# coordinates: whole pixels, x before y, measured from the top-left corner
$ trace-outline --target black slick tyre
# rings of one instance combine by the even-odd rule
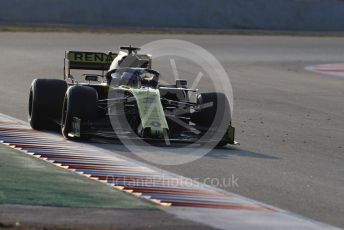
[[[191,121],[196,124],[196,126],[200,128],[203,133],[207,133],[210,137],[213,136],[212,133],[219,132],[226,133],[227,129],[231,122],[231,110],[229,102],[225,94],[221,93],[212,92],[210,93],[203,93],[198,96],[197,100],[197,104],[201,108],[191,115]],[[220,140],[217,146],[223,146],[227,144],[227,141]]]
[[[63,101],[65,93],[67,89],[67,84],[64,80],[50,79],[35,79],[32,83],[30,88],[28,110],[28,120],[32,128],[36,130],[49,130],[58,128],[58,122],[61,118],[61,114]]]
[[[94,88],[87,86],[76,85],[70,87],[67,91],[64,100],[62,112],[61,127],[61,131],[64,137],[68,139],[74,138],[67,134],[71,133],[73,120],[75,118],[81,119],[81,122],[84,124],[91,122],[95,120],[97,116],[97,106],[98,96],[97,92]],[[84,135],[80,134],[80,139],[86,139],[90,136],[84,134]]]

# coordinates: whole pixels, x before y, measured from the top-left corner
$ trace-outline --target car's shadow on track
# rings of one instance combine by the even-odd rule
[[[281,158],[277,157],[260,153],[250,151],[243,149],[238,148],[237,146],[228,145],[223,147],[217,147],[208,152],[205,156],[206,157],[222,159],[227,159],[234,156],[243,157],[262,159],[273,160],[277,160]],[[87,140],[79,140],[77,139],[73,142],[89,144],[92,145],[109,150],[118,152],[123,153],[132,153],[132,151],[125,146],[119,139],[114,139],[100,138],[96,137],[98,138],[94,138]],[[181,148],[187,146],[187,144],[183,144],[177,143],[170,145],[172,146],[167,146],[163,144],[155,143],[154,146],[160,148],[162,153],[165,148],[168,152],[170,148],[180,147]],[[50,131],[49,133],[57,135],[59,133]],[[142,148],[145,148],[145,145],[142,145]]]
[[[235,147],[230,146],[226,146],[224,147],[216,148],[209,152],[206,156],[208,157],[224,159],[228,158],[232,156],[246,157],[255,158],[267,159],[274,160],[281,159],[278,157],[272,156],[260,153],[249,151]]]
[[[205,156],[207,157],[225,159],[234,156],[242,157],[257,158],[263,159],[276,160],[281,159],[278,157],[264,154],[241,149],[235,146],[227,145],[229,146],[221,147],[217,147],[213,149],[208,153]],[[111,144],[111,150],[123,152],[131,152],[120,140],[112,139],[111,140],[105,139],[97,138],[95,139],[90,140],[86,143],[98,145],[96,146],[100,147],[105,147],[106,149],[110,149],[107,145]],[[161,147],[162,151],[164,148],[179,147],[183,147],[186,145],[180,144],[173,144],[172,146],[160,145],[154,145],[157,147]]]

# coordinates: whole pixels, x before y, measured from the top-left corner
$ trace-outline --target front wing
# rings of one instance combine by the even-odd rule
[[[95,123],[82,123],[81,119],[74,117],[72,125],[72,130],[69,134],[70,137],[76,137],[81,138],[85,136],[93,138],[118,139],[121,140],[122,138],[132,140],[143,140],[148,142],[163,143],[168,145],[171,143],[196,143],[203,144],[211,142],[214,143],[224,143],[234,145],[240,144],[235,140],[235,127],[229,125],[225,134],[222,140],[208,139],[200,138],[202,137],[191,132],[185,132],[178,136],[173,138],[144,138],[139,136],[131,130],[124,130],[118,129],[114,131],[110,123],[105,122]]]

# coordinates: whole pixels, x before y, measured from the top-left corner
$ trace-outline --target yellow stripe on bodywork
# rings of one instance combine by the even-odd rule
[[[168,131],[168,126],[161,102],[160,97],[160,93],[158,89],[154,89],[147,87],[142,87],[137,89],[133,88],[128,88],[124,86],[121,86],[118,88],[128,91],[132,93],[136,100],[139,112],[141,123],[143,129],[147,128],[151,128],[151,135],[164,135],[164,129]]]

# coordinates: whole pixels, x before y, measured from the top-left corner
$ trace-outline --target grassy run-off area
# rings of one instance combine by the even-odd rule
[[[8,147],[0,143],[0,204],[13,204],[36,205],[50,206],[73,207],[104,208],[117,208],[156,209],[157,206],[145,200],[114,189],[100,182],[92,180],[67,170],[58,167],[42,160],[29,156],[24,153]]]

